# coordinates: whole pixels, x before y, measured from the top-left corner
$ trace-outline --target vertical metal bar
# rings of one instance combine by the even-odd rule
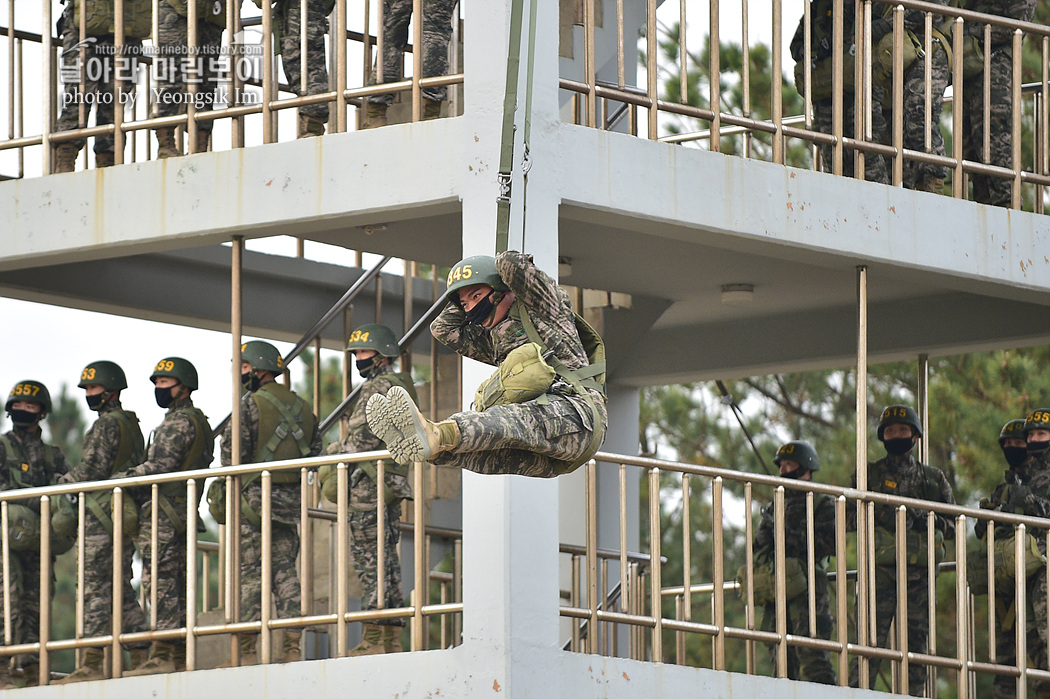
[[[832,39],[832,133],[835,140],[833,148],[832,173],[836,175],[842,175],[843,153],[843,71],[843,37],[844,33],[843,18],[844,5],[842,0],[834,0],[833,6]]]
[[[659,91],[658,68],[658,43],[656,15],[657,0],[648,0],[646,16],[646,52],[647,84],[646,89],[647,95],[651,101],[647,113],[647,135],[650,140],[656,140],[658,136],[658,107]],[[591,90],[595,89],[591,85]]]
[[[8,0],[8,23],[7,34],[8,56],[8,87],[7,91],[8,109],[8,138],[13,140],[15,136],[16,112],[15,104],[16,64],[15,49],[16,43],[14,31],[15,21],[14,0]],[[23,111],[24,107],[19,101],[19,111]],[[5,576],[5,580],[11,579]]]
[[[198,89],[198,81],[203,80],[206,69],[204,62],[208,59],[199,50],[199,41],[197,7],[196,2],[187,2],[187,42],[189,49],[187,59],[192,59],[193,70],[196,74],[193,79],[185,79],[188,97],[186,104],[187,121],[186,126],[188,153],[192,154],[198,152],[198,125],[196,121],[196,96]],[[302,55],[306,55],[305,51]]]
[[[259,664],[270,664],[272,657],[272,635],[270,627],[273,586],[272,551],[272,473],[265,469],[261,474],[261,564],[260,568],[261,584],[261,600],[260,633],[258,645]]]
[[[598,653],[598,610],[599,606],[598,597],[599,593],[597,575],[597,520],[596,465],[593,459],[586,464],[585,479],[585,492],[586,496],[585,513],[586,541],[586,569],[587,601],[590,614],[588,623],[587,646],[587,652],[593,654]]]
[[[345,92],[348,80],[347,57],[347,21],[346,0],[337,0],[335,10],[335,18],[336,28],[334,33],[335,49],[336,112],[335,117],[335,131],[341,133],[347,131],[347,102]],[[367,25],[364,25],[364,33],[367,37],[369,31]],[[368,66],[370,62],[366,60],[363,65]]]
[[[898,5],[893,9],[893,65],[892,88],[892,142],[895,152],[893,165],[892,182],[893,186],[901,186],[903,179],[903,77],[903,44],[904,38],[903,7]]]
[[[742,108],[744,116],[751,117],[752,113],[752,108],[750,90],[751,84],[749,30],[749,5],[748,0],[741,0],[741,37],[742,59],[741,79],[742,93]],[[744,156],[748,158],[753,157],[753,133],[748,129],[743,136],[743,148]],[[807,119],[809,124],[809,110],[807,102]],[[807,2],[805,12],[809,12],[809,6]]]
[[[846,532],[846,498],[841,495],[835,499],[836,573],[836,625],[840,649],[838,653],[838,686],[847,686],[849,677],[848,632],[848,589],[849,583],[847,579],[846,562],[847,541]]]
[[[596,124],[597,107],[596,98],[596,88],[597,72],[595,56],[595,27],[594,6],[592,0],[584,0],[584,70],[588,88],[585,105],[586,113],[586,126],[594,128]],[[648,34],[652,27],[647,22],[647,46],[652,44]],[[647,54],[647,62],[654,60],[655,54]],[[530,22],[534,20],[530,17]]]
[[[300,557],[300,613],[305,616],[313,613],[314,587],[314,523],[309,514],[309,509],[317,504],[314,499],[315,491],[310,482],[312,475],[308,469],[302,468],[300,472],[300,522],[299,527],[301,534]]]
[[[411,328],[414,316],[413,299],[414,279],[416,275],[416,263],[405,259],[404,263],[403,286],[403,334],[407,334]],[[401,350],[401,366],[403,371],[411,372],[412,362],[411,346],[406,344]]]
[[[462,539],[458,538],[453,541],[453,554],[454,558],[453,579],[453,587],[454,601],[459,602],[463,602],[462,577]],[[453,645],[460,645],[462,642],[461,632],[462,620],[462,613],[456,613],[453,618]]]
[[[709,55],[710,55],[709,84],[710,91],[709,102],[713,116],[710,125],[710,136],[709,147],[712,152],[720,152],[720,82],[719,77],[721,73],[720,64],[719,0],[710,0]],[[777,10],[779,3],[774,2],[774,25]],[[774,54],[776,51],[776,30],[774,26]],[[777,80],[773,80],[774,100],[776,91]],[[778,59],[775,55],[773,61],[775,66]],[[777,146],[774,141],[774,154]]]
[[[965,198],[964,183],[963,156],[963,109],[964,99],[963,95],[964,83],[962,70],[963,42],[963,36],[964,26],[962,18],[957,17],[953,26],[953,54],[952,77],[953,90],[952,111],[952,122],[953,134],[961,135],[952,138],[952,149],[955,162],[953,177],[953,198]]]
[[[232,95],[231,107],[242,103],[240,98],[243,88],[243,82],[237,69],[237,62],[242,59],[242,45],[239,41],[241,25],[240,20],[239,3],[231,2],[226,5],[226,25],[231,66],[230,77],[230,91]],[[244,147],[244,117],[236,117],[231,120],[231,147],[236,148]]]
[[[157,627],[158,587],[157,583],[159,570],[159,535],[158,531],[159,519],[159,508],[158,503],[159,485],[155,483],[151,487],[150,553],[149,570],[150,575],[149,594],[150,614],[149,619],[150,629],[154,631]]]
[[[619,612],[624,613],[629,613],[631,600],[636,593],[635,589],[631,586],[628,578],[627,539],[627,500],[626,465],[621,463],[618,467],[619,483],[618,493],[619,497],[618,509],[620,514],[618,519],[619,529],[619,559],[621,590],[620,605]]]
[[[679,629],[674,632],[675,640],[675,663],[680,665],[684,664],[686,651],[685,644],[685,633]],[[679,621],[683,620],[684,616],[683,608],[684,604],[683,595],[674,594],[675,614],[675,620]]]
[[[654,624],[652,635],[652,661],[662,663],[663,655],[662,627],[661,564],[660,472],[659,468],[650,468],[649,474],[650,562],[651,570],[650,607]]]
[[[926,533],[927,541],[927,605],[928,639],[926,652],[932,655],[937,655],[936,621],[937,599],[936,579],[937,569],[937,564],[935,556],[935,516],[933,512],[928,512],[926,517],[927,523]],[[930,667],[927,674],[927,691],[933,696],[938,667]],[[959,638],[972,639],[972,632]],[[966,595],[961,602],[957,600],[959,604],[966,605]],[[973,631],[968,628],[968,633]],[[923,442],[927,442],[924,437]]]
[[[679,73],[679,98],[682,104],[688,104],[688,74],[687,63],[688,57],[686,35],[687,35],[686,14],[686,0],[679,0],[679,26],[678,37]]]
[[[682,474],[682,543],[683,597],[684,613],[681,618],[686,621],[691,620],[692,601],[691,596],[691,545],[692,535],[690,497],[690,478],[688,474]]]
[[[865,47],[864,36],[863,9],[861,0],[853,0],[854,31],[853,35],[854,57],[854,116],[852,128],[852,133],[856,139],[867,139],[865,124],[867,109],[865,102],[866,92],[863,88],[863,76]],[[854,169],[852,176],[858,179],[864,179],[864,154],[862,150],[853,149]]]
[[[598,577],[599,581],[599,588],[602,592],[602,607],[605,611],[610,609],[610,599],[608,591],[610,590],[609,579],[609,563],[608,559],[604,558],[600,562],[600,568]],[[609,655],[610,644],[609,633],[611,625],[607,623],[602,626],[601,642],[599,652],[606,655]]]
[[[85,493],[81,492],[78,496],[78,526],[77,549],[77,579],[76,602],[76,628],[75,637],[79,639],[83,638],[85,621],[85,559],[86,553],[85,546],[86,500]],[[77,652],[78,664],[82,662],[84,651],[80,648]]]
[[[348,650],[348,637],[346,619],[348,608],[348,567],[347,554],[349,546],[348,528],[348,481],[347,464],[337,463],[337,488],[336,553],[335,557],[336,579],[336,612],[337,616],[336,629],[336,657],[345,657]]]
[[[272,8],[270,3],[262,3],[262,9],[263,74],[262,79],[262,107],[263,129],[263,143],[266,144],[275,142],[274,125],[275,115],[271,103],[278,94],[275,77],[275,67],[273,55],[273,23]],[[305,71],[305,65],[300,67]]]
[[[231,465],[239,465],[241,461],[241,420],[240,400],[242,389],[241,375],[242,311],[243,288],[242,283],[244,240],[242,236],[233,236],[231,248],[231,364],[232,374],[231,403]],[[240,500],[240,477],[226,478],[226,505],[227,519],[225,528],[226,542],[224,586],[223,592],[225,619],[227,623],[240,621],[240,531],[239,522]],[[236,664],[240,648],[237,635],[231,635],[231,660]],[[269,10],[264,9],[264,18]]]
[[[117,678],[121,677],[122,653],[122,646],[120,640],[122,629],[123,581],[124,580],[123,559],[123,519],[120,513],[123,513],[123,503],[124,493],[120,487],[114,487],[112,494],[111,505],[113,540],[113,551],[111,627],[112,631],[111,656],[112,677]]]
[[[873,113],[874,109],[872,89],[872,64],[871,29],[872,7],[871,0],[864,0],[863,7],[863,27],[859,42],[857,60],[859,64],[856,74],[863,91],[861,106],[863,112],[864,128],[864,140],[873,141]],[[865,171],[865,154],[858,150],[855,154],[855,162],[857,177],[861,176]]]
[[[385,22],[386,0],[377,0],[377,26],[378,30],[376,36],[376,63],[377,83],[382,84],[384,81],[384,62],[385,38],[383,29]],[[370,2],[372,0],[366,0],[366,7]],[[367,9],[366,11],[366,20],[367,18]]]
[[[785,491],[783,486],[777,486],[774,493],[774,544],[775,594],[775,630],[777,635],[776,662],[776,677],[787,678],[788,672],[787,615],[785,595],[786,585],[785,567],[786,563],[785,538]]]
[[[858,489],[865,492],[868,488],[867,472],[867,267],[859,264],[857,270],[857,362],[855,375],[856,403],[856,479]],[[858,644],[867,645],[869,641],[869,608],[867,604],[869,581],[867,573],[871,541],[866,523],[866,509],[863,500],[857,500],[857,520],[858,612]],[[860,686],[868,689],[868,656],[861,655],[859,661]]]
[[[124,49],[125,39],[124,0],[115,0],[114,15],[114,42],[115,54],[113,58],[111,67],[113,71],[114,85],[113,122],[114,164],[118,165],[124,163],[124,153],[125,137],[122,127],[124,106],[121,99],[122,89],[121,72],[118,68],[125,58]],[[116,668],[118,663],[114,659],[114,676],[119,677]],[[46,33],[50,33],[50,27]]]
[[[386,585],[386,578],[385,574],[386,558],[385,542],[386,534],[386,511],[387,505],[384,495],[385,473],[385,461],[381,459],[376,461],[377,513],[377,539],[376,543],[377,549],[377,609],[385,609]]]
[[[984,68],[982,75],[983,103],[982,116],[983,129],[982,148],[981,152],[982,162],[987,164],[991,162],[990,148],[991,96],[991,70],[990,63],[992,42],[991,35],[991,25],[985,24],[983,33],[984,39],[982,52]]]
[[[753,574],[753,550],[754,532],[752,511],[753,505],[752,484],[749,480],[744,485],[745,539],[745,564],[746,568],[744,596],[745,606],[745,627],[749,630],[755,630],[755,616]],[[745,644],[745,661],[747,674],[756,674],[756,645],[754,640],[748,638]]]
[[[714,638],[713,669],[717,671],[725,670],[725,637],[724,568],[723,513],[723,481],[722,477],[716,477],[712,485],[712,523],[713,557],[712,565],[713,575],[713,595],[712,599],[713,613],[713,622],[718,630]]]
[[[806,520],[807,542],[807,566],[808,598],[807,602],[809,626],[808,632],[811,638],[817,638],[816,615],[816,588],[815,569],[816,563],[815,550],[814,493],[810,490],[806,495]]]
[[[924,464],[929,462],[929,358],[927,354],[923,353],[918,355],[918,374],[917,397],[919,418],[923,436],[919,444],[918,460]]]
[[[805,125],[806,131],[811,131],[813,127],[812,72],[812,63],[809,59],[804,64],[804,88],[803,92]],[[803,4],[804,9],[803,20],[803,46],[804,56],[812,56],[812,4],[808,2]],[[814,170],[820,170],[819,157],[819,150],[814,142],[811,146]],[[744,115],[748,115],[746,109]]]
[[[580,565],[579,556],[573,554],[570,559],[570,580],[569,603],[571,607],[580,608]],[[570,647],[573,652],[579,652],[581,645],[581,621],[578,619],[571,619],[571,628]]]
[[[895,626],[897,638],[897,649],[902,656],[897,670],[900,694],[909,694],[909,657],[908,633],[910,625],[908,615],[908,596],[907,592],[908,574],[908,559],[906,533],[907,523],[907,508],[902,505],[896,508],[896,523],[895,537],[896,559],[896,611]],[[964,636],[959,636],[960,646]]]
[[[42,84],[46,88],[41,90],[42,100],[42,174],[46,175],[52,173],[52,157],[51,136],[54,120],[51,87],[56,81],[56,75],[51,37],[52,18],[50,2],[41,2],[42,12],[41,50],[43,59],[42,64]],[[83,16],[84,5],[80,5]],[[14,24],[12,15],[12,25]]]
[[[38,675],[37,680],[39,685],[47,685],[50,674],[50,656],[47,648],[51,634],[51,610],[50,606],[52,589],[52,560],[51,531],[49,526],[42,526],[40,534],[39,593],[39,621],[38,636],[39,648]],[[40,501],[40,517],[42,523],[50,523],[51,501],[50,496],[41,496]],[[5,591],[5,602],[8,596]],[[2,662],[7,663],[7,657]],[[56,497],[65,497],[63,494]],[[10,579],[5,577],[5,581]]]
[[[12,580],[11,574],[9,530],[9,502],[0,502],[0,544],[2,544],[2,560],[3,580],[7,581]],[[3,595],[3,609],[4,627],[3,634],[5,647],[13,644],[13,629],[11,603],[11,595],[5,591]]]
[[[1027,585],[1027,577],[1015,575],[1015,588],[1014,592],[1017,603],[1017,608],[1015,620],[1015,658],[1019,672],[1016,685],[1017,698],[1023,699],[1026,693],[1027,685]],[[1016,527],[1015,538],[1015,561],[1019,563],[1024,560],[1024,545],[1026,541],[1026,527],[1023,523]],[[1020,549],[1022,558],[1017,558],[1016,553]],[[990,525],[986,531],[991,532],[995,527]],[[992,574],[993,568],[989,567],[989,573]],[[1023,599],[1025,604],[1020,604]]]
[[[416,592],[413,621],[412,650],[421,650],[423,646],[423,636],[425,631],[423,607],[428,601],[428,583],[429,563],[423,543],[425,538],[425,515],[424,504],[426,499],[422,463],[415,463],[413,467],[413,528],[415,587]]]
[[[412,119],[415,123],[422,119],[423,108],[421,87],[419,82],[422,76],[424,54],[423,31],[423,5],[422,0],[413,0],[413,49],[412,53],[413,65],[412,88]]]
[[[197,524],[198,513],[197,480],[188,478],[186,485],[187,510],[186,553],[186,624],[185,655],[186,669],[191,671],[196,669],[196,660],[197,638],[196,632],[198,587],[197,562],[198,549],[197,544]],[[207,565],[204,565],[205,574],[203,588],[207,590]],[[207,554],[203,559],[207,562]]]
[[[924,65],[924,148],[925,152],[931,152],[932,125],[936,123],[939,129],[939,115],[936,120],[932,112],[932,63],[933,57],[932,34],[932,14],[924,11],[924,27],[923,50],[925,52]]]
[[[313,396],[313,409],[315,415],[321,415],[321,394],[322,386],[321,375],[322,371],[321,350],[321,337],[319,333],[314,339],[314,352],[312,364],[313,374],[312,388]]]
[[[1038,132],[1041,145],[1040,174],[1050,173],[1050,73],[1050,37],[1043,36],[1041,44],[1041,86],[1040,101],[1041,107],[1039,125],[1034,129]],[[1043,202],[1045,191],[1044,185],[1038,185],[1036,192],[1036,213],[1043,213]]]
[[[1011,123],[1012,139],[1012,167],[1013,171],[1012,196],[1011,207],[1020,210],[1022,201],[1021,178],[1023,167],[1021,155],[1021,119],[1022,43],[1023,34],[1018,28],[1013,35],[1012,72],[1011,86],[1012,92],[1012,119]]]
[[[966,575],[966,565],[958,565],[956,573],[956,589],[957,611],[956,618],[957,658],[960,664],[959,673],[957,677],[957,699],[967,699],[969,695],[968,644],[964,641],[968,627],[967,612],[967,605],[961,602],[966,599],[967,592]],[[960,535],[955,538],[956,548],[956,561],[966,561],[966,537]],[[956,523],[956,531],[962,533],[967,531],[967,523],[965,515],[958,515]],[[1024,629],[1023,613],[1018,609],[1017,622],[1019,628]],[[1018,654],[1022,653],[1022,646],[1020,644],[1017,649]],[[1023,596],[1017,598],[1019,608]],[[1023,544],[1023,539],[1018,539],[1018,545]],[[1018,579],[1023,581],[1023,577]]]

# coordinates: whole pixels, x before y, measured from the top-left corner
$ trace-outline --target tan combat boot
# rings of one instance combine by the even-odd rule
[[[22,676],[22,687],[34,687],[39,685],[39,663],[35,661],[22,666],[21,670]]]
[[[199,129],[197,133],[196,148],[196,153],[201,153],[208,152],[209,148],[211,132],[210,130],[203,130]]]
[[[139,664],[132,669],[123,673],[124,677],[140,676],[181,671],[185,669],[185,645],[169,643],[158,642],[153,645],[152,657]]]
[[[227,668],[248,666],[257,664],[256,643],[257,645],[258,635],[242,635],[239,640],[240,654],[240,664],[233,663],[232,659],[218,666],[218,668]]]
[[[383,625],[383,639],[384,653],[398,653],[403,652],[403,649],[401,640],[403,627],[396,625]]]
[[[402,465],[427,461],[439,454],[453,449],[459,445],[461,438],[457,422],[450,420],[435,423],[428,420],[420,413],[409,393],[399,386],[395,386],[384,396],[380,394],[373,395],[366,404],[366,418],[371,431],[385,443],[395,461]]]
[[[368,102],[366,108],[366,113],[365,118],[362,124],[362,129],[369,129],[388,125],[387,116],[388,105],[381,103],[376,103]]]
[[[304,138],[324,135],[325,131],[326,121],[318,117],[306,115],[300,115],[298,123],[298,138]]]
[[[55,160],[54,173],[65,173],[74,171],[77,157],[79,153],[79,148],[73,144],[67,143],[61,143],[55,150]]]
[[[301,660],[301,653],[300,644],[302,632],[297,630],[288,630],[286,629],[283,634],[283,638],[280,656],[276,659],[281,663],[297,662]]]
[[[107,151],[105,152],[96,152],[95,157],[95,164],[96,168],[112,167],[115,163],[115,157],[113,151]]]
[[[380,625],[368,623],[363,623],[363,630],[362,639],[360,643],[347,653],[347,657],[353,657],[385,653],[384,636],[384,627]]]
[[[157,143],[158,141],[157,159],[163,159],[181,155],[176,144],[174,127],[165,127],[156,129]]]
[[[10,665],[10,658],[3,658],[0,662],[0,690],[12,689],[19,687],[14,683]]]
[[[441,112],[442,102],[425,99],[424,100],[423,120],[433,120],[441,117]]]
[[[84,653],[84,661],[81,667],[66,677],[51,683],[55,685],[68,684],[85,681],[106,679],[105,659],[105,655],[103,650],[99,648],[87,648]]]

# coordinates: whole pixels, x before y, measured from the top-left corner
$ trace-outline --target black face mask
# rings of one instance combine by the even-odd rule
[[[781,472],[780,476],[783,478],[798,479],[802,477],[807,471],[805,468],[799,467],[793,471],[785,474]]]
[[[493,313],[495,306],[492,299],[493,292],[476,303],[473,308],[466,312],[466,317],[469,323],[481,325],[487,321]]]
[[[903,455],[909,452],[912,448],[914,443],[910,437],[906,438],[888,439],[884,440],[884,445],[888,454],[895,455]]]
[[[1023,447],[1002,447],[1003,454],[1007,462],[1011,468],[1015,468],[1023,464],[1027,458],[1028,454],[1027,448]]]
[[[168,408],[173,403],[175,399],[172,393],[172,387],[160,388],[162,387],[155,387],[155,396],[158,406],[162,408]]]
[[[100,394],[90,395],[86,395],[86,401],[89,409],[97,411],[102,405],[105,399],[105,392]]]
[[[242,384],[247,391],[254,392],[258,390],[261,384],[259,377],[250,372],[246,372],[241,374]]]
[[[376,356],[372,356],[365,359],[359,359],[355,361],[355,365],[358,371],[362,376],[374,366]]]
[[[34,413],[26,410],[12,409],[8,413],[13,424],[17,427],[27,428],[33,426],[41,417],[41,413]]]
[[[1045,453],[1050,447],[1050,441],[1028,441],[1026,451],[1028,454],[1035,455],[1039,455]]]

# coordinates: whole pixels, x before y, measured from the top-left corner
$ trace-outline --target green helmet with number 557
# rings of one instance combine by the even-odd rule
[[[18,382],[12,389],[5,405],[5,411],[10,412],[15,402],[24,401],[39,404],[42,410],[41,417],[45,416],[51,412],[52,404],[49,392],[45,385],[35,380],[26,380]]]
[[[484,284],[490,286],[496,291],[508,291],[509,288],[497,272],[494,256],[478,255],[465,258],[452,267],[448,275],[445,296],[447,300],[459,305],[459,290],[477,284]]]
[[[808,441],[799,440],[786,443],[779,448],[773,460],[775,464],[779,465],[782,460],[796,461],[801,468],[813,472],[819,470],[819,459],[815,448]]]
[[[85,388],[90,385],[100,385],[108,391],[122,390],[128,387],[124,372],[119,365],[111,361],[102,360],[90,363],[83,369],[78,387]]]
[[[877,430],[877,438],[882,442],[885,427],[892,424],[903,424],[911,426],[913,430],[913,434],[921,438],[923,436],[921,424],[917,412],[909,406],[898,404],[886,406],[881,415]]]
[[[173,377],[190,390],[196,390],[198,386],[198,377],[197,372],[193,364],[187,360],[179,357],[168,357],[159,361],[150,377],[151,382],[155,383],[159,377]]]
[[[359,350],[364,349],[373,350],[385,357],[396,357],[399,353],[398,341],[393,331],[387,326],[380,324],[367,324],[359,327],[352,332],[346,350]]]
[[[256,370],[269,371],[280,374],[284,369],[283,359],[276,347],[265,341],[255,340],[242,344],[242,361],[246,361]]]

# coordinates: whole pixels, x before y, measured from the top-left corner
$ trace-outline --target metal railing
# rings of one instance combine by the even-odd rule
[[[930,669],[925,696],[937,696],[936,672],[950,672],[959,697],[975,696],[978,677],[1008,677],[1022,683],[1050,680],[1050,657],[1028,658],[1028,635],[1036,625],[1050,625],[1050,619],[1025,620],[1037,578],[1050,572],[1045,557],[1034,572],[1025,548],[1050,541],[1050,520],[757,474],[599,452],[586,469],[587,538],[584,577],[574,576],[569,605],[561,609],[561,617],[573,620],[572,650],[788,677],[788,650],[804,647],[826,652],[841,686],[849,683],[851,664],[860,686],[868,686],[867,662],[881,658],[887,688],[908,694],[909,665],[920,664]],[[770,489],[774,518],[775,603],[755,604],[754,489]],[[830,496],[834,503],[834,561],[828,574],[834,632],[817,633],[816,575],[826,575],[814,548],[814,501],[816,496]],[[597,470],[618,471],[620,486],[620,550],[612,553],[597,549]],[[787,538],[799,541],[809,542],[802,560],[808,594],[800,598],[808,611],[809,634],[789,626],[785,567]],[[649,543],[648,574],[642,574],[642,561],[627,552],[626,484],[635,477],[648,486],[648,517],[642,507],[641,534]],[[927,581],[926,648],[908,648],[908,592],[909,573]],[[876,643],[877,571],[896,580],[895,622],[885,647]],[[896,524],[891,543],[876,544],[875,509],[889,507]],[[806,521],[785,521],[785,490],[794,490],[806,497]],[[950,518],[956,532],[954,547],[947,541],[948,561],[940,562],[935,518]],[[996,656],[997,636],[1013,633],[1017,662],[1011,664]],[[1014,629],[1003,628],[999,598],[1016,599]],[[669,580],[664,544],[677,541],[676,578]],[[970,522],[986,526],[986,536],[978,540],[969,529]],[[762,665],[759,643],[770,646],[770,665]],[[942,581],[954,581],[949,594],[935,584],[939,574]],[[987,638],[975,620],[987,615]],[[755,609],[764,610],[769,617],[759,625]],[[1005,558],[996,538],[1011,550]],[[909,525],[919,509],[919,524]],[[704,511],[702,520],[690,512]]]
[[[783,0],[735,2],[731,19],[723,1],[663,3],[647,0],[644,20],[635,25],[622,0],[616,0],[614,17],[607,12],[600,26],[592,2],[585,2],[578,18],[585,53],[559,81],[567,102],[563,115],[573,123],[802,167],[862,178],[881,172],[889,183],[922,189],[926,183],[908,174],[913,170],[946,172],[954,198],[970,198],[969,185],[980,179],[982,188],[1002,183],[1009,195],[972,194],[976,200],[1042,212],[1050,173],[1050,121],[1046,107],[1050,93],[1050,27],[917,0],[894,1],[890,38],[880,44],[881,58],[872,48],[872,22],[888,4],[864,0],[834,1],[830,42],[832,49],[818,78],[813,60],[796,67],[794,87],[784,57],[798,20],[783,17]],[[809,2],[804,2],[805,14],[796,35],[803,57],[815,55],[817,40]],[[1008,86],[990,81],[992,57],[1001,62],[1004,50],[1010,63]],[[904,84],[916,72],[924,94],[920,106],[905,101]],[[936,51],[948,56],[949,92],[930,66]],[[764,25],[771,28],[770,45],[760,46],[750,28]],[[1039,61],[1034,75],[1023,67],[1022,48],[1030,50]],[[990,140],[1009,133],[1008,155],[996,154]],[[923,26],[913,29],[904,25],[905,12],[921,12]],[[740,36],[721,34],[720,23],[739,19]],[[904,62],[905,48],[921,54],[911,74]],[[1009,120],[995,114],[990,104],[1011,102]],[[992,40],[992,30],[1010,33],[1010,41]],[[979,142],[969,142],[973,130],[983,134]],[[602,47],[615,47],[615,55],[599,53]],[[634,57],[633,38],[637,37],[639,60]],[[768,84],[767,93],[756,92],[756,86]],[[939,147],[941,129],[949,135]]]
[[[155,159],[157,152],[149,130],[176,127],[186,138],[184,153],[217,147],[216,138],[198,140],[198,136],[222,124],[222,143],[234,148],[279,141],[279,116],[291,110],[322,104],[327,107],[326,132],[339,133],[361,127],[355,112],[363,115],[368,97],[393,93],[406,113],[391,116],[391,122],[423,120],[425,108],[424,91],[452,87],[445,112],[453,116],[461,111],[463,75],[459,63],[462,24],[457,9],[451,8],[447,71],[440,75],[425,75],[442,61],[427,61],[415,47],[423,46],[423,0],[414,0],[411,27],[397,75],[384,80],[382,55],[386,44],[399,38],[383,36],[384,8],[380,0],[337,0],[326,19],[329,55],[320,59],[329,74],[325,92],[311,86],[308,74],[308,21],[300,22],[300,83],[292,86],[280,77],[273,36],[287,31],[276,8],[265,2],[260,15],[242,16],[241,2],[226,2],[225,29],[218,44],[207,43],[200,34],[196,4],[188,3],[188,42],[177,61],[194,54],[199,60],[185,65],[185,93],[176,96],[183,107],[178,115],[158,116],[159,88],[158,67],[166,57],[159,39],[158,0],[144,0],[152,9],[152,27],[144,39],[133,38],[133,27],[125,27],[125,7],[142,5],[142,0],[113,0],[114,29],[106,36],[92,38],[83,8],[66,40],[67,48],[76,43],[81,67],[92,63],[88,51],[94,39],[112,49],[108,58],[99,60],[99,71],[123,70],[111,90],[94,91],[85,82],[85,70],[62,69],[63,36],[52,34],[61,9],[50,0],[18,2],[6,0],[7,27],[0,27],[0,46],[8,69],[3,77],[6,131],[0,138],[0,178],[8,179],[52,171],[54,146],[91,137],[112,137],[115,164]],[[93,104],[83,98],[76,104],[78,128],[58,130],[58,121],[68,97],[64,85],[113,105],[112,123],[89,125]],[[200,76],[218,70],[215,92],[206,90],[207,81]],[[289,0],[302,15],[307,17],[307,0]],[[262,34],[258,43],[245,40],[257,29]],[[27,166],[27,157],[36,159],[42,167]]]

